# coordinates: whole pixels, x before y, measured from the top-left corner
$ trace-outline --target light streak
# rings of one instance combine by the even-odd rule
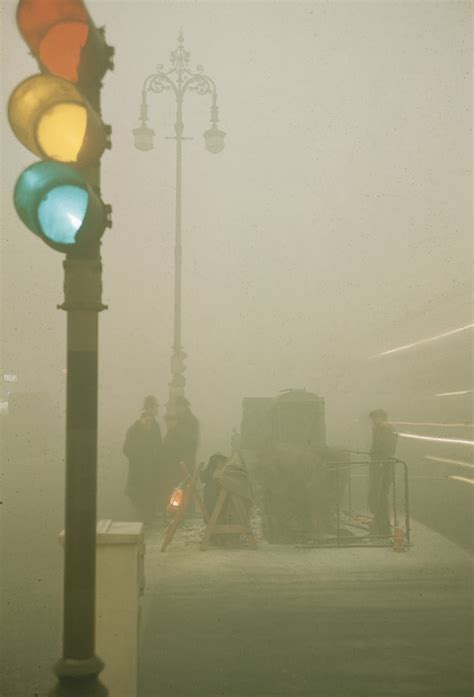
[[[370,357],[372,358],[388,355],[397,352],[402,351],[430,342],[440,339],[465,331],[474,327],[474,323],[473,323],[448,331],[436,336],[427,338],[385,351],[378,353]]]
[[[435,442],[441,442],[453,444],[458,444],[474,446],[474,441],[469,440],[457,439],[438,437],[425,436],[417,434],[402,433],[397,434],[401,437],[421,440]]]
[[[470,468],[474,469],[474,464],[466,462],[462,460],[459,460],[447,458],[442,458],[434,456],[425,455],[425,459],[438,462],[456,465],[457,466]]]
[[[447,479],[459,481],[473,485],[474,485],[474,479],[472,479],[455,475],[449,475]]]
[[[74,214],[67,212],[67,216],[72,224],[76,229],[76,230],[80,228],[81,224],[81,220],[76,216]]]
[[[388,423],[395,425],[411,425],[422,426],[445,427],[474,427],[474,424],[470,423],[456,423],[450,422],[452,423],[430,422],[421,422],[399,421],[389,421]]]
[[[434,395],[438,397],[451,396],[463,395],[467,394],[472,393],[474,390],[470,389],[466,390],[463,390],[450,392],[440,393]]]

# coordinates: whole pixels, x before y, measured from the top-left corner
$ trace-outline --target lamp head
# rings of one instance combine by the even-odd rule
[[[154,145],[153,141],[154,131],[143,124],[141,126],[133,130],[134,140],[134,144],[137,149],[141,151],[148,151],[153,149]]]
[[[225,144],[224,140],[226,133],[222,131],[217,127],[216,123],[213,123],[212,127],[206,131],[203,135],[205,142],[205,146],[208,151],[214,154],[221,152],[224,148]]]

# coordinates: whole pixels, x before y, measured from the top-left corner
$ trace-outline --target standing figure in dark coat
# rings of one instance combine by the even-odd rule
[[[155,397],[149,395],[144,402],[144,410],[140,418],[128,429],[123,449],[125,455],[129,461],[129,470],[125,493],[132,501],[144,523],[149,524],[155,515],[160,489],[160,472],[163,455],[163,447],[160,427],[156,419],[158,412],[158,403]]]
[[[389,506],[388,498],[393,476],[393,465],[391,461],[395,454],[398,436],[387,422],[388,414],[382,409],[376,409],[369,414],[373,429],[373,438],[370,453],[371,462],[369,474],[369,493],[368,500],[369,508],[373,516],[371,531],[378,536],[390,537],[391,532]]]
[[[206,510],[210,519],[217,502],[220,493],[223,488],[214,475],[223,467],[227,460],[226,456],[220,453],[216,453],[210,457],[207,467],[200,473],[200,479],[204,484],[203,497]]]
[[[179,466],[183,461],[191,473],[195,469],[199,432],[199,424],[189,407],[189,402],[183,397],[178,396],[175,401],[173,412],[167,418],[167,432],[164,442],[164,453],[166,472],[165,478],[170,484],[171,488],[182,479],[183,474]]]

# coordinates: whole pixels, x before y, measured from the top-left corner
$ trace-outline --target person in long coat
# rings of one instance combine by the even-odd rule
[[[129,462],[129,469],[125,492],[138,512],[144,523],[150,523],[155,516],[160,492],[160,473],[163,457],[163,445],[160,427],[157,421],[158,409],[158,403],[155,397],[149,395],[144,402],[144,409],[142,415],[127,431],[123,451]]]
[[[389,498],[389,493],[393,477],[393,460],[396,450],[398,434],[393,430],[387,420],[389,415],[382,409],[375,409],[369,415],[373,428],[373,435],[370,453],[371,462],[369,473],[369,487],[368,504],[373,517],[371,528],[372,534],[383,537],[389,537],[391,533]]]
[[[203,495],[204,505],[210,520],[215,507],[220,493],[222,489],[222,485],[218,481],[215,476],[217,471],[223,468],[227,460],[226,456],[220,453],[216,453],[210,457],[207,467],[200,473],[200,479],[204,484]]]
[[[189,408],[189,402],[183,397],[177,397],[174,406],[174,412],[167,418],[168,428],[164,441],[165,478],[168,483],[168,487],[174,487],[183,477],[183,472],[180,468],[180,463],[184,462],[190,472],[194,471],[196,463],[196,456],[199,434],[199,426],[198,421]]]

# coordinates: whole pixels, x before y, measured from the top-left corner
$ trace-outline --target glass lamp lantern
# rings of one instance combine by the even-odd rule
[[[213,123],[212,127],[203,134],[206,149],[211,153],[216,154],[222,151],[225,144],[224,140],[226,133],[223,131],[219,130],[216,123]]]
[[[134,140],[134,144],[137,149],[141,151],[148,151],[153,149],[154,145],[153,141],[153,137],[155,133],[154,130],[149,128],[143,124],[139,127],[133,130]]]

